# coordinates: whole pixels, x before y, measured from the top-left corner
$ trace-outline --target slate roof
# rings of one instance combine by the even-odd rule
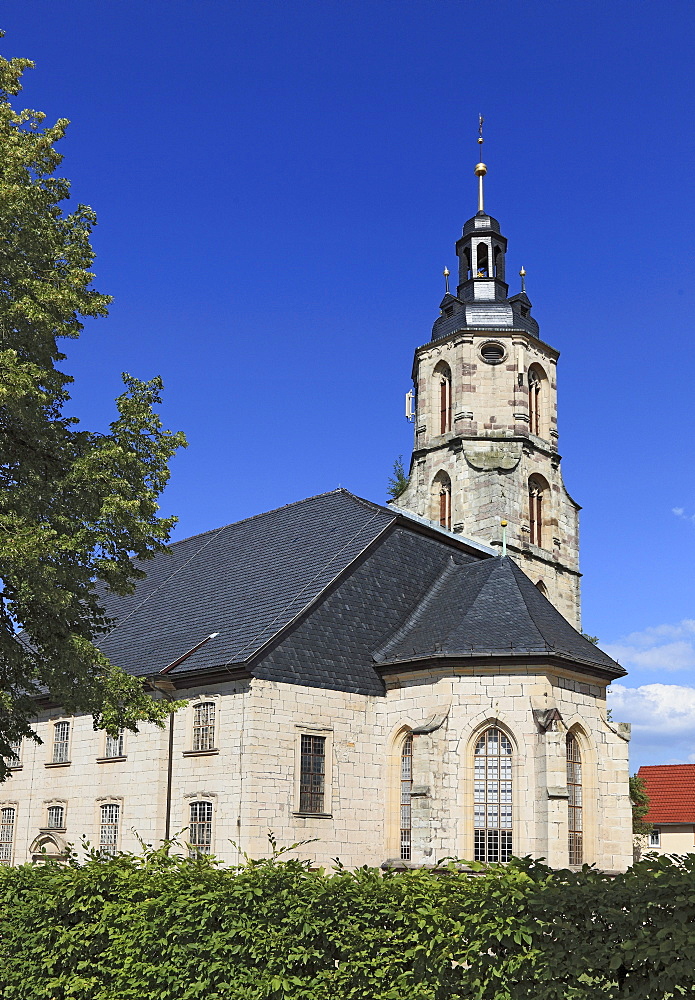
[[[576,631],[529,579],[510,557],[483,560],[471,565],[461,566],[450,560],[411,614],[385,645],[375,652],[375,660],[382,664],[401,662],[418,658],[519,654],[553,654],[599,668],[615,676],[622,676],[627,672],[606,654]]]
[[[579,635],[510,559],[490,558],[488,551],[397,510],[373,504],[340,488],[173,544],[171,551],[141,565],[148,575],[127,598],[101,593],[105,610],[117,622],[99,644],[112,661],[138,676],[158,673],[213,632],[220,634],[170,671],[171,678],[241,666],[260,678],[379,696],[384,691],[383,669],[416,659],[523,654],[554,654],[600,670],[609,678],[625,673],[613,660]]]
[[[98,645],[111,660],[129,672],[141,675],[157,673],[213,631],[220,634],[177,668],[179,672],[243,662],[303,609],[396,519],[394,513],[341,489],[294,503],[173,544],[170,551],[140,565],[148,573],[129,597],[101,594],[107,613],[119,621]]]
[[[650,800],[649,811],[645,817],[645,822],[659,824],[677,823],[695,824],[695,764],[679,764],[677,765],[657,765],[640,767],[638,774],[645,782],[647,794]]]

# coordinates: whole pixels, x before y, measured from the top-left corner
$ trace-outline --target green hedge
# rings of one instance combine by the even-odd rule
[[[263,998],[302,1000],[468,1000],[518,998],[541,1000],[618,996],[651,999],[695,993],[695,857],[646,859],[614,879],[587,868],[580,872],[554,871],[528,858],[489,868],[473,878],[450,865],[436,871],[382,872],[376,869],[312,871],[302,862],[275,857],[229,870],[208,859],[187,860],[161,850],[61,866],[55,863],[0,870],[0,996],[6,1000],[189,1000],[259,1000]]]

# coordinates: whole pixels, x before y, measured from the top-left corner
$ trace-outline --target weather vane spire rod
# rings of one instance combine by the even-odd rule
[[[483,163],[482,156],[483,133],[484,117],[479,113],[479,130],[478,143],[480,147],[480,154],[479,161],[475,167],[475,173],[478,178],[478,214],[484,214],[484,202],[483,179],[487,171],[487,166]]]

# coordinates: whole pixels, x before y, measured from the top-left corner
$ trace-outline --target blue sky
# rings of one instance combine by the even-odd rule
[[[402,415],[414,349],[428,338],[441,296],[443,264],[453,270],[453,245],[464,221],[475,212],[476,115],[486,115],[486,205],[509,239],[509,273],[524,265],[542,337],[562,351],[559,369],[560,447],[566,484],[583,508],[581,524],[584,626],[631,671],[613,695],[614,718],[634,721],[632,764],[695,760],[695,499],[692,438],[695,304],[692,45],[695,9],[689,0],[597,3],[424,0],[329,2],[133,0],[5,0],[3,54],[33,57],[22,102],[72,121],[63,151],[75,198],[96,208],[97,287],[116,296],[109,320],[90,323],[80,343],[70,346],[67,368],[76,378],[72,409],[90,427],[108,424],[121,370],[166,380],[165,421],[187,433],[191,447],[177,458],[162,508],[179,516],[178,538],[341,485],[381,502],[394,457],[410,452],[412,429]]]

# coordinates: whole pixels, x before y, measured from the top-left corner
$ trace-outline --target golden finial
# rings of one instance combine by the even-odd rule
[[[445,293],[448,294],[450,289],[449,288],[449,277],[450,273],[447,267],[445,266],[443,271],[443,275],[445,278]]]
[[[524,293],[526,292],[525,281],[526,271],[522,264],[521,270],[520,268],[519,274],[521,278],[521,292]]]
[[[480,159],[478,163],[475,167],[474,173],[478,178],[478,212],[483,214],[484,210],[483,185],[483,178],[487,171],[487,167],[482,160],[483,131],[484,117],[479,113],[479,130],[478,143],[480,147]]]

